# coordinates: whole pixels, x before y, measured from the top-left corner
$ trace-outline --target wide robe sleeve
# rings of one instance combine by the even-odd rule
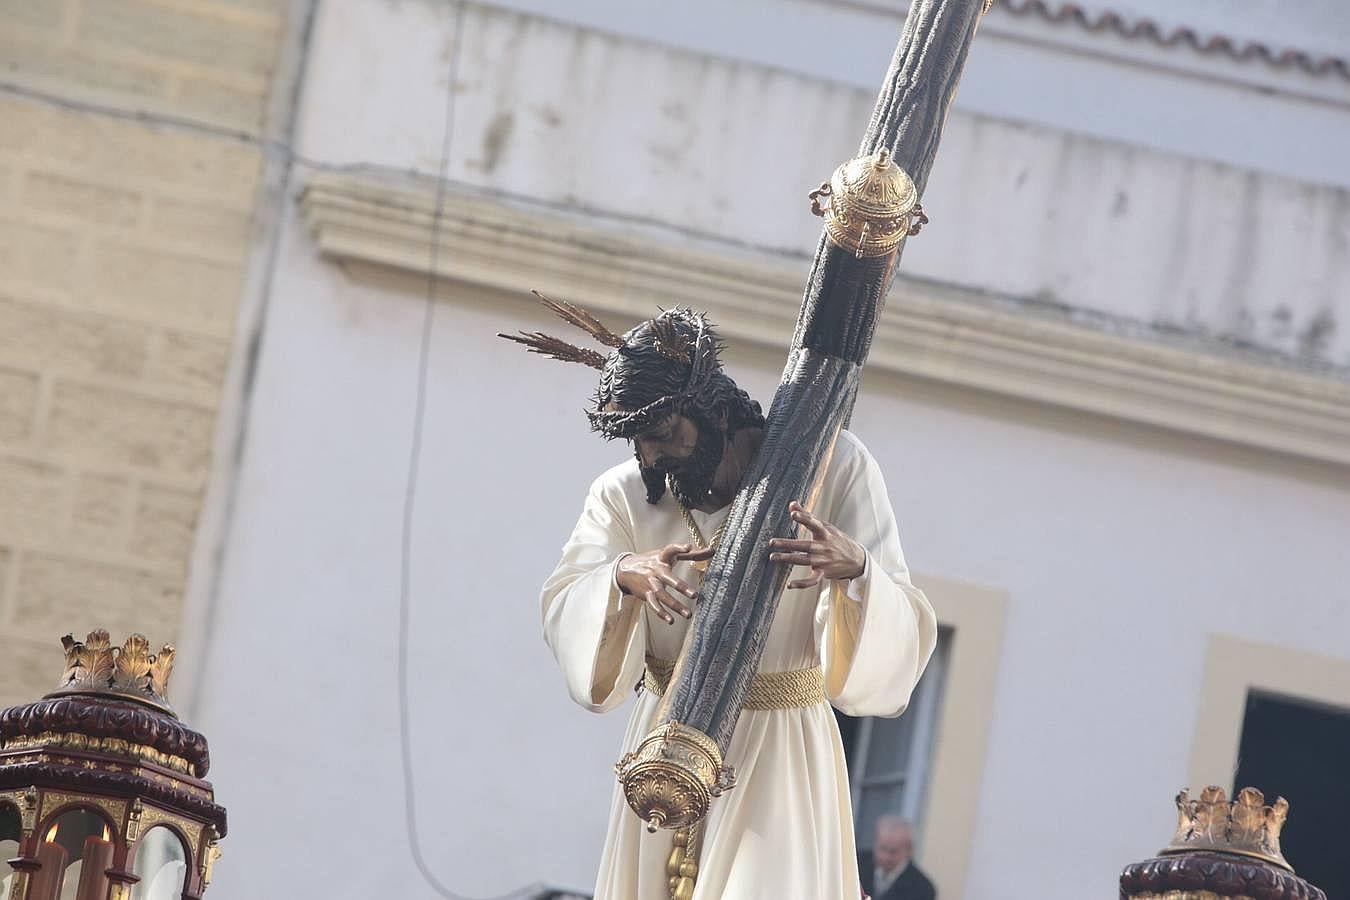
[[[834,706],[848,715],[892,717],[902,713],[936,645],[937,629],[935,614],[924,593],[912,585],[899,540],[895,519],[879,467],[860,442],[848,432],[842,432],[835,453],[839,470],[834,484],[832,509],[825,512],[831,522],[866,548],[865,573],[849,582],[826,582],[816,610],[816,638],[825,676],[827,695]]]
[[[636,551],[621,489],[614,479],[603,475],[591,486],[580,518],[564,548],[561,560],[543,586],[541,600],[544,636],[562,670],[569,694],[577,703],[594,712],[605,712],[621,704],[641,675],[645,661],[645,636],[639,600],[623,596],[615,581],[617,563],[623,555]]]

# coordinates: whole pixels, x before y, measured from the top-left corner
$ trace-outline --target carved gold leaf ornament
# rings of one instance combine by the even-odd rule
[[[113,667],[113,653],[108,632],[100,629],[89,634],[85,642],[84,651],[90,678],[96,680],[109,677],[112,673]]]
[[[115,661],[114,680],[121,685],[132,685],[145,678],[149,673],[151,665],[150,645],[144,635],[132,634],[127,639]]]
[[[172,673],[176,649],[171,645],[165,645],[157,656],[151,658],[150,677],[151,689],[157,694],[163,696],[167,694],[168,681]]]
[[[1230,803],[1223,788],[1210,785],[1202,791],[1199,799],[1191,800],[1188,790],[1182,790],[1177,797],[1178,822],[1176,832],[1170,844],[1159,855],[1168,855],[1204,851],[1227,853],[1256,858],[1292,872],[1292,868],[1283,856],[1279,839],[1281,829],[1288,816],[1289,804],[1282,796],[1268,806],[1261,791],[1249,787],[1242,789]]]
[[[62,638],[66,659],[66,666],[58,690],[49,696],[61,694],[102,694],[133,698],[172,713],[166,695],[176,653],[174,646],[165,644],[157,656],[150,653],[150,641],[142,634],[132,634],[120,648],[112,646],[107,630],[91,631],[84,642],[76,641],[71,634]]]

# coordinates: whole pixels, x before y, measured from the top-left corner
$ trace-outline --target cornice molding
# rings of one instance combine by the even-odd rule
[[[1048,311],[1000,306],[978,292],[900,277],[878,327],[868,367],[998,393],[1328,463],[1350,466],[1350,383],[1326,376],[1080,324]],[[526,295],[530,288],[576,299],[594,310],[645,318],[656,305],[679,301],[710,312],[726,337],[785,349],[798,310],[807,261],[695,240],[644,226],[599,224],[599,220],[456,188],[448,191],[439,227],[438,276],[447,280]],[[430,266],[436,188],[428,180],[363,172],[328,173],[317,174],[302,191],[299,206],[321,254],[341,264],[368,264],[425,274]]]

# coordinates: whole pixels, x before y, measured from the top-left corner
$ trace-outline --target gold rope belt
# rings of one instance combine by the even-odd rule
[[[756,710],[807,708],[827,701],[823,673],[820,666],[806,669],[755,674],[743,705],[743,709]],[[668,688],[675,662],[648,657],[642,683],[645,690],[657,696],[662,696]]]

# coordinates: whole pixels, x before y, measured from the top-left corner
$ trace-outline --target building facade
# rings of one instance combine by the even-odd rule
[[[628,452],[596,441],[580,412],[595,384],[590,373],[527,357],[494,334],[551,327],[528,290],[574,298],[620,329],[676,301],[706,309],[724,330],[732,376],[766,402],[777,380],[818,229],[805,195],[853,152],[902,23],[901,3],[758,0],[669,4],[327,0],[278,12],[265,139],[283,145],[281,169],[267,169],[268,143],[230,143],[254,161],[246,208],[259,224],[239,259],[227,334],[218,335],[210,450],[186,451],[182,416],[153,445],[156,460],[197,473],[192,511],[175,572],[195,553],[182,619],[184,683],[175,701],[215,747],[214,781],[233,823],[212,896],[498,896],[533,883],[588,886],[597,862],[625,713],[596,718],[571,705],[541,638],[537,597],[593,477]],[[933,221],[909,246],[879,331],[852,426],[883,466],[914,578],[934,602],[946,637],[931,679],[900,725],[867,721],[850,730],[860,815],[896,808],[917,819],[920,861],[947,900],[999,900],[1055,859],[1049,898],[1109,894],[1121,864],[1151,854],[1170,831],[1174,791],[1233,780],[1253,696],[1349,710],[1350,376],[1350,179],[1338,148],[1350,145],[1350,29],[1328,2],[1279,17],[1208,2],[1069,6],[1008,0],[981,27],[923,203]],[[0,357],[54,412],[13,446],[47,448],[60,433],[100,461],[135,449],[94,449],[83,436],[123,433],[55,415],[65,382],[12,348]],[[189,281],[139,269],[89,283],[99,298]],[[37,638],[68,625],[9,613]],[[125,376],[85,376],[103,391]],[[17,96],[28,115],[58,115]],[[324,822],[322,843],[295,844]]]

